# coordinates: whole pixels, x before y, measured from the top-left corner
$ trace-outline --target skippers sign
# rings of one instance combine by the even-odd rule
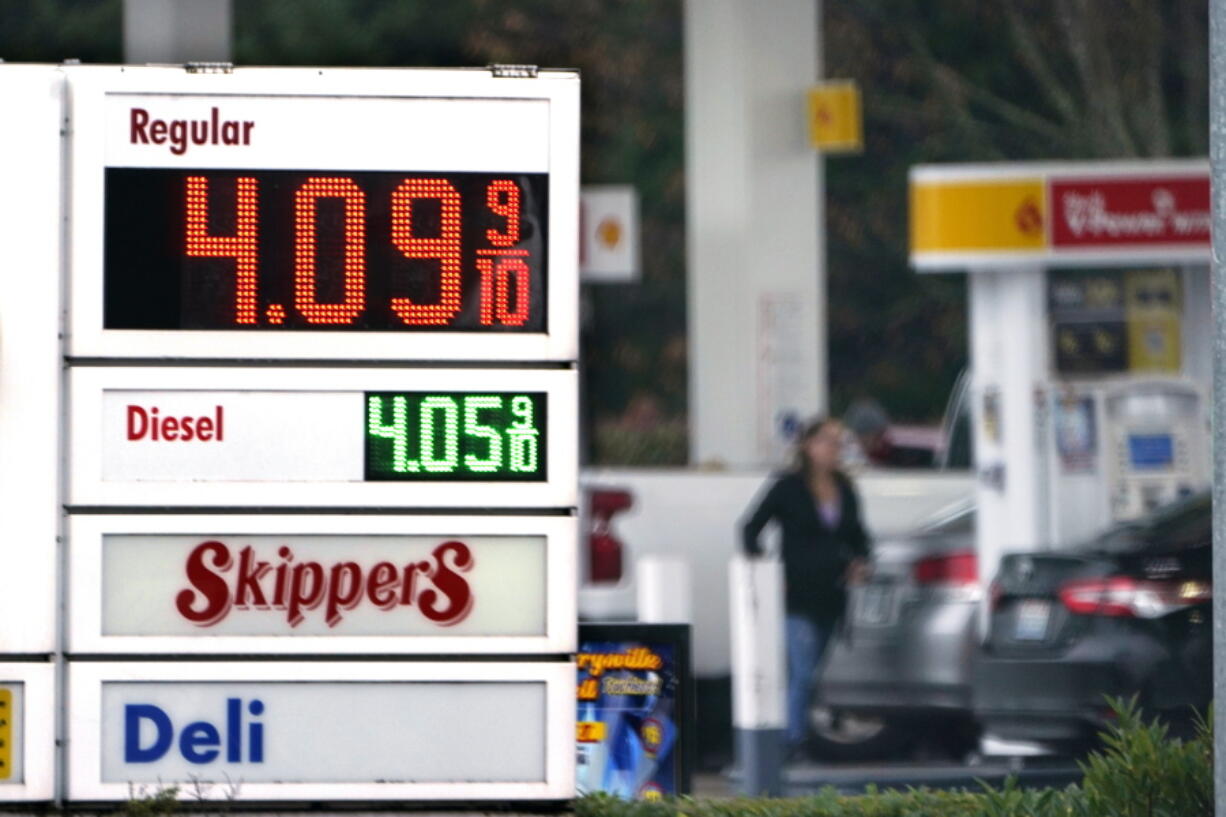
[[[224,647],[259,652],[379,652],[384,645],[398,652],[526,652],[529,648],[562,651],[572,648],[574,635],[562,625],[573,604],[562,583],[548,581],[548,576],[572,572],[573,519],[558,517],[449,517],[259,516],[158,519],[145,516],[98,517],[74,516],[69,523],[80,549],[73,561],[74,624],[71,635],[75,651],[214,652]]]
[[[1061,165],[1024,164],[959,166],[923,166],[912,169],[910,185],[911,260],[920,269],[980,269],[1031,261],[1049,264],[1090,264],[1119,262],[1207,262],[1209,257],[1211,213],[1208,166],[1202,161],[1151,163],[1088,163]]]

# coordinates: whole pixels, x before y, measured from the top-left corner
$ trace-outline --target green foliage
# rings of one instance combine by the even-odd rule
[[[1118,817],[1212,817],[1214,810],[1213,771],[1212,767],[1213,741],[1209,720],[1199,720],[1196,735],[1189,741],[1168,737],[1168,726],[1156,720],[1145,722],[1134,698],[1128,701],[1119,700],[1111,702],[1118,721],[1103,735],[1104,749],[1093,754],[1082,765],[1084,810],[1077,813],[1090,817],[1109,813]]]
[[[651,424],[641,428],[608,422],[598,422],[595,427],[593,443],[593,461],[601,463],[632,463],[642,466],[666,466],[685,462],[688,443],[688,430],[684,421],[674,421]]]
[[[56,63],[73,58],[88,62],[118,63],[122,61],[122,0],[0,0],[0,58],[9,62],[45,62]]]
[[[1212,714],[1198,722],[1196,735],[1188,741],[1170,737],[1167,727],[1158,721],[1146,722],[1134,699],[1110,701],[1117,719],[1102,736],[1104,746],[1083,762],[1084,782],[1061,789],[1024,789],[1013,776],[998,789],[985,784],[981,792],[944,792],[919,789],[878,791],[874,786],[861,796],[842,796],[830,787],[808,798],[697,800],[685,797],[654,802],[631,802],[600,793],[579,799],[575,817],[1211,817],[1214,807]]]
[[[120,807],[120,813],[129,817],[163,817],[174,813],[179,808],[178,797],[180,789],[176,786],[158,786],[150,788],[139,786],[129,785],[129,792],[130,798]]]

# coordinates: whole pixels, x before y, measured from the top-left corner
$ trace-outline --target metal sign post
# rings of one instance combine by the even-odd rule
[[[1214,448],[1213,469],[1213,585],[1218,588],[1226,587],[1226,429],[1226,0],[1210,0],[1210,95],[1210,137],[1211,195],[1213,219],[1212,238],[1212,273],[1214,341],[1212,427]],[[1226,816],[1226,604],[1218,603],[1213,607],[1214,661],[1214,770],[1216,813],[1220,817]]]

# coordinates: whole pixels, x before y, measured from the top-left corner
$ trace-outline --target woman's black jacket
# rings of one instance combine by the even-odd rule
[[[853,558],[868,556],[868,538],[861,519],[858,495],[849,479],[841,473],[835,473],[841,497],[841,516],[832,530],[819,515],[815,497],[799,472],[789,472],[778,477],[743,526],[743,546],[747,555],[756,556],[762,553],[759,535],[768,522],[776,520],[782,529],[782,556],[785,580],[785,608],[789,615],[805,615],[820,623],[831,624],[842,615],[846,602],[844,575]]]

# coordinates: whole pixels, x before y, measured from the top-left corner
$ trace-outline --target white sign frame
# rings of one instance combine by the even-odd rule
[[[62,138],[64,78],[54,66],[0,64],[0,106],[9,113],[0,132],[0,175],[9,185],[9,192],[0,198],[0,281],[10,296],[0,300],[0,447],[6,467],[0,468],[0,564],[0,648],[5,654],[44,655],[55,651],[58,631],[56,613],[59,516],[61,481],[57,457],[62,423],[62,361],[59,337],[63,297],[61,279],[65,252],[62,225]]]
[[[572,508],[578,505],[577,458],[577,373],[570,369],[298,368],[130,367],[76,367],[69,371],[70,458],[68,503],[71,508],[108,507],[334,508]],[[242,391],[265,392],[494,391],[544,392],[547,396],[546,482],[271,481],[104,481],[103,394],[109,390],[181,392]],[[361,416],[353,418],[360,429]]]
[[[55,665],[44,662],[0,662],[0,684],[23,685],[22,740],[12,751],[22,751],[23,783],[0,782],[0,802],[37,802],[53,800],[55,793],[55,767],[57,711],[55,701]]]
[[[537,782],[488,782],[242,783],[235,794],[239,801],[392,800],[444,801],[566,800],[575,794],[574,705],[575,663],[346,662],[342,663],[273,662],[73,662],[69,668],[69,739],[67,752],[68,792],[69,800],[95,802],[128,800],[131,795],[127,783],[103,783],[101,749],[102,684],[119,681],[154,682],[369,682],[543,682],[546,688],[545,780]],[[178,798],[192,801],[190,780],[184,782]]]
[[[578,281],[579,83],[576,71],[544,71],[536,78],[496,78],[483,70],[236,68],[232,72],[191,74],[178,67],[73,67],[64,68],[69,84],[70,177],[68,355],[134,359],[455,360],[486,361],[523,360],[574,361],[578,353]],[[249,168],[253,169],[549,172],[546,333],[217,330],[107,330],[103,328],[103,276],[104,170],[110,160],[114,166]],[[133,149],[108,151],[108,101],[131,96],[159,98],[169,105],[196,105],[207,114],[213,105],[271,102],[276,106],[310,107],[312,130],[334,155],[303,158],[303,152],[277,143],[253,150],[245,156],[201,149],[176,156],[164,146],[148,145],[148,162]],[[349,110],[387,106],[389,99],[430,106],[430,112],[462,109],[450,117],[454,127],[417,145],[426,155],[400,160],[389,138],[369,145],[354,145]],[[544,103],[548,115],[528,117],[544,126],[519,152],[499,153],[498,136],[483,141],[467,138],[496,115]]]
[[[68,522],[69,548],[69,653],[161,655],[202,654],[359,654],[372,655],[469,654],[565,654],[577,650],[575,585],[578,524],[575,517],[473,516],[289,515],[72,515]],[[461,537],[465,535],[539,535],[545,537],[545,632],[538,636],[458,636],[441,627],[437,636],[213,635],[201,630],[200,636],[162,636],[104,635],[101,610],[104,596],[103,537],[109,534],[188,534],[212,537],[247,535],[436,535]]]

